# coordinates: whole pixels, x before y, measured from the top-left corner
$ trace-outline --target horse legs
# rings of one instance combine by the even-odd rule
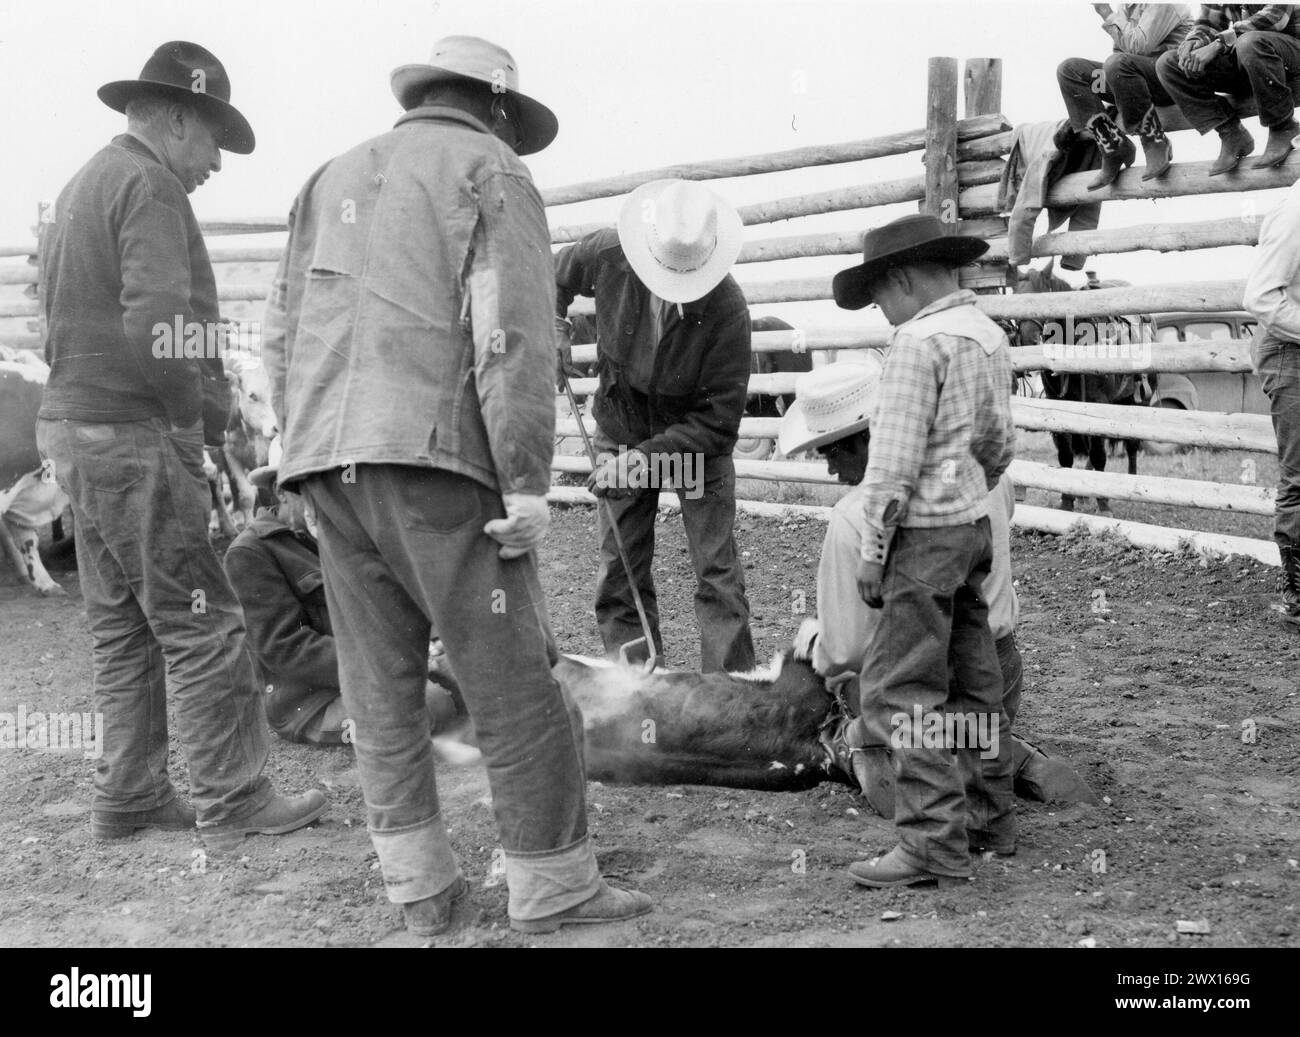
[[[1058,452],[1058,463],[1061,468],[1072,469],[1074,456],[1071,434],[1067,433],[1053,433],[1052,437]],[[1075,496],[1063,493],[1061,497],[1060,510],[1071,512],[1075,511]]]
[[[1105,471],[1107,440],[1102,436],[1090,436],[1089,441],[1089,466],[1092,470],[1100,472]],[[1102,497],[1096,497],[1098,515],[1110,516],[1113,514],[1110,507],[1108,498]]]

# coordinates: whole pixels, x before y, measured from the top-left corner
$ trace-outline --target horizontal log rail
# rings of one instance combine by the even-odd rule
[[[1013,367],[1018,373],[1045,369],[1058,372],[1113,373],[1163,372],[1174,373],[1219,372],[1243,373],[1253,371],[1250,355],[1251,340],[1247,339],[1184,342],[1124,343],[1113,346],[1029,346],[1012,348],[1011,352]]]
[[[747,156],[686,163],[619,175],[541,190],[543,201],[548,206],[566,205],[625,194],[648,182],[671,178],[693,180],[722,179],[873,159],[923,150],[926,132],[923,128],[837,144],[808,146]],[[957,125],[958,141],[968,143],[995,135],[1000,139],[973,154],[980,158],[993,158],[1009,149],[1010,125],[1002,114],[992,114],[959,121]],[[1002,151],[988,154],[987,149],[1001,146],[1002,137],[1008,137],[1008,142]]]
[[[1013,527],[1057,534],[1063,534],[1080,527],[1092,533],[1115,533],[1137,546],[1173,552],[1187,546],[1204,556],[1213,557],[1244,556],[1272,566],[1280,566],[1280,557],[1276,543],[1257,539],[1168,527],[1061,511],[1052,508],[1018,505],[1012,517]]]
[[[1215,449],[1238,450],[1277,454],[1277,443],[1269,417],[1263,415],[1229,414],[1160,408],[1079,403],[1020,397],[1011,398],[1012,417],[1016,427],[1030,431],[1073,432],[1117,438],[1130,438]],[[777,438],[781,418],[745,418],[739,423],[740,438]],[[761,379],[768,392],[785,391],[779,386],[792,386],[798,375],[753,375],[750,380]],[[579,436],[575,418],[557,419],[557,436]],[[596,379],[574,379],[571,384],[576,394],[586,396],[595,392]],[[589,432],[595,427],[587,417]]]
[[[1214,511],[1271,516],[1275,510],[1275,491],[1271,488],[1216,483],[1207,481],[1061,468],[1031,461],[1014,460],[1008,470],[1017,485],[1078,496],[1101,497]],[[762,461],[735,459],[736,477],[766,481],[808,484],[839,485],[825,464],[784,460]],[[592,468],[585,456],[555,455],[551,470],[574,474],[588,474]]]

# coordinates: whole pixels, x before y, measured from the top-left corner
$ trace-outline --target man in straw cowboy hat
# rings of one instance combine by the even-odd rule
[[[876,698],[903,721],[894,737],[896,847],[882,857],[850,866],[851,877],[866,886],[887,887],[936,880],[944,884],[970,876],[970,842],[1008,853],[1015,843],[1011,740],[1002,701],[1003,681],[989,624],[985,584],[993,559],[987,495],[1010,463],[1015,436],[1010,414],[1012,370],[1005,334],[975,307],[975,295],[959,288],[957,269],[987,251],[984,240],[953,234],[933,215],[910,215],[864,234],[864,262],[834,276],[836,304],[852,311],[876,303],[896,330],[879,380],[878,403],[871,417],[871,448],[861,487],[864,534],[855,582],[866,605],[881,610],[866,644],[862,673],[863,705]],[[979,745],[957,749],[955,767],[950,749],[923,736],[935,714],[972,715],[998,727],[996,758],[981,764]]]
[[[888,820],[894,817],[890,711],[863,674],[864,651],[881,613],[867,606],[859,595],[855,574],[867,534],[862,483],[870,456],[870,425],[883,365],[877,354],[869,352],[860,360],[834,362],[801,377],[796,384],[796,399],[782,419],[779,438],[780,451],[788,456],[815,448],[841,483],[852,487],[832,508],[820,558],[817,580],[818,616],[804,620],[795,639],[795,657],[809,660],[847,708],[848,716],[831,736],[831,748],[846,772],[854,775],[871,808]],[[1020,607],[1013,583],[1010,550],[1010,517],[1014,510],[1014,482],[1006,472],[988,494],[993,559],[983,587],[1002,680],[1002,706],[1009,728],[1014,726],[1023,687],[1023,664],[1014,633]],[[1092,795],[1068,766],[1013,735],[1016,792],[1043,801],[1093,799]],[[972,849],[1005,854],[1014,853],[1014,843],[993,841],[968,818],[967,837]],[[979,793],[968,786],[967,806],[979,800]],[[971,782],[982,772],[970,767],[962,776]],[[990,757],[983,766],[996,766],[996,757]],[[990,732],[1000,740],[1001,730]]]
[[[316,516],[328,604],[336,639],[344,705],[355,726],[355,745],[370,831],[391,901],[402,904],[409,931],[433,936],[451,924],[453,902],[468,890],[441,816],[425,707],[426,652],[432,628],[440,634],[484,754],[502,846],[512,928],[527,932],[631,918],[651,909],[645,895],[608,887],[601,879],[587,831],[581,717],[550,672],[557,655],[533,551],[546,533],[554,425],[553,267],[544,206],[520,155],[538,152],[555,137],[558,122],[548,108],[520,92],[516,63],[505,49],[481,39],[456,35],[435,43],[430,64],[401,66],[390,81],[404,112],[392,129],[329,161],[311,177],[293,204],[288,242],[267,310],[264,355],[282,435],[281,484],[303,493]]]
[[[282,443],[278,436],[271,441],[267,463],[247,474],[251,484],[274,493],[279,503],[277,510],[263,509],[229,545],[222,565],[244,611],[248,642],[260,686],[264,688],[266,714],[272,730],[284,740],[321,745],[337,745],[351,742],[347,713],[341,699],[337,649],[325,595],[315,523],[301,495],[284,490],[277,482]],[[455,723],[458,708],[450,689],[430,680],[424,686],[431,733],[443,732]]]
[[[245,645],[242,614],[207,538],[209,495],[203,468],[203,443],[221,443],[230,399],[219,355],[198,360],[167,336],[178,327],[206,343],[219,338],[218,298],[212,268],[188,195],[221,168],[220,150],[249,154],[255,139],[246,119],[230,103],[230,80],[216,56],[196,44],[176,40],[158,47],[137,79],[110,83],[98,90],[101,101],[127,116],[127,131],[93,156],[62,191],[42,228],[39,258],[47,358],[51,365],[37,427],[38,446],[72,503],[81,583],[94,644],[94,707],[105,716],[104,753],[96,772],[91,831],[100,838],[126,837],[139,828],[192,829],[196,822],[209,846],[225,848],[252,832],[281,833],[305,825],[323,813],[327,802],[318,790],[295,798],[279,796],[263,773],[270,745],[265,716]],[[188,765],[193,810],[178,801],[168,778],[167,692]]]
[[[701,670],[751,670],[754,654],[743,575],[734,539],[735,473],[732,455],[745,403],[751,361],[749,312],[745,298],[729,271],[742,245],[743,227],[737,212],[702,184],[664,179],[640,186],[625,201],[616,228],[592,233],[556,255],[557,311],[561,323],[576,295],[595,297],[599,386],[592,407],[603,461],[587,482],[590,489],[609,498],[659,653],[663,653],[653,576],[654,530],[662,472],[674,474],[696,579],[695,608],[701,639]],[[642,634],[630,583],[603,508],[598,514],[602,562],[594,601],[597,621],[607,654]]]

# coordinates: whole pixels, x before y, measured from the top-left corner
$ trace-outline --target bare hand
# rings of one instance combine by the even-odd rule
[[[1192,50],[1180,62],[1184,71],[1194,75],[1203,74],[1208,66],[1219,53],[1219,47],[1216,41]]]
[[[883,607],[883,598],[882,591],[884,567],[882,563],[860,560],[856,576],[859,593],[862,599],[870,608],[877,609]]]
[[[541,542],[549,526],[549,509],[544,495],[517,494],[507,494],[503,496],[507,518],[495,519],[485,524],[483,531],[503,545],[498,552],[501,559],[513,559],[529,553]]]

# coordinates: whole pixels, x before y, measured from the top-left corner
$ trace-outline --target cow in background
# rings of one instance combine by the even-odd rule
[[[44,468],[36,445],[35,424],[49,367],[33,353],[0,346],[0,547],[10,557],[22,580],[46,596],[63,595],[64,591],[47,572],[38,552],[38,528],[48,524],[56,525],[56,535],[62,532],[61,518],[69,502],[56,483],[53,472]]]
[[[220,460],[214,458],[217,467],[229,478],[233,510],[241,514],[241,525],[247,525],[252,519],[257,505],[272,507],[276,504],[266,493],[255,488],[248,479],[248,472],[267,463],[270,443],[278,431],[270,397],[269,377],[260,359],[241,354],[226,357],[225,367],[232,394],[232,409]],[[217,492],[214,496],[214,507],[221,496]]]
[[[1045,368],[1041,373],[1044,394],[1047,399],[1118,405],[1147,406],[1157,388],[1157,375],[1136,373],[1124,374],[1058,373]],[[1084,460],[1089,468],[1100,472],[1105,470],[1108,438],[1078,433],[1052,432],[1061,468],[1072,468],[1075,457]],[[1145,329],[1141,319],[1127,317],[1087,317],[1068,322],[1061,318],[1056,323],[1067,327],[1073,325],[1076,345],[1097,345],[1104,340],[1095,335],[1098,328],[1116,328],[1134,343],[1140,342]],[[1069,283],[1054,275],[1054,259],[1041,270],[1032,269],[1022,275],[1011,269],[1013,293],[1050,293],[1075,291]],[[1024,319],[1017,322],[1009,336],[1014,347],[1043,343],[1045,336],[1045,320]],[[1136,475],[1140,439],[1123,439],[1128,461],[1128,475]],[[1090,282],[1085,289],[1127,286],[1127,282],[1114,281]],[[1062,493],[1060,508],[1066,511],[1075,511],[1075,496]],[[1108,498],[1097,497],[1098,514],[1112,515]],[[1057,345],[1067,345],[1056,334]]]

